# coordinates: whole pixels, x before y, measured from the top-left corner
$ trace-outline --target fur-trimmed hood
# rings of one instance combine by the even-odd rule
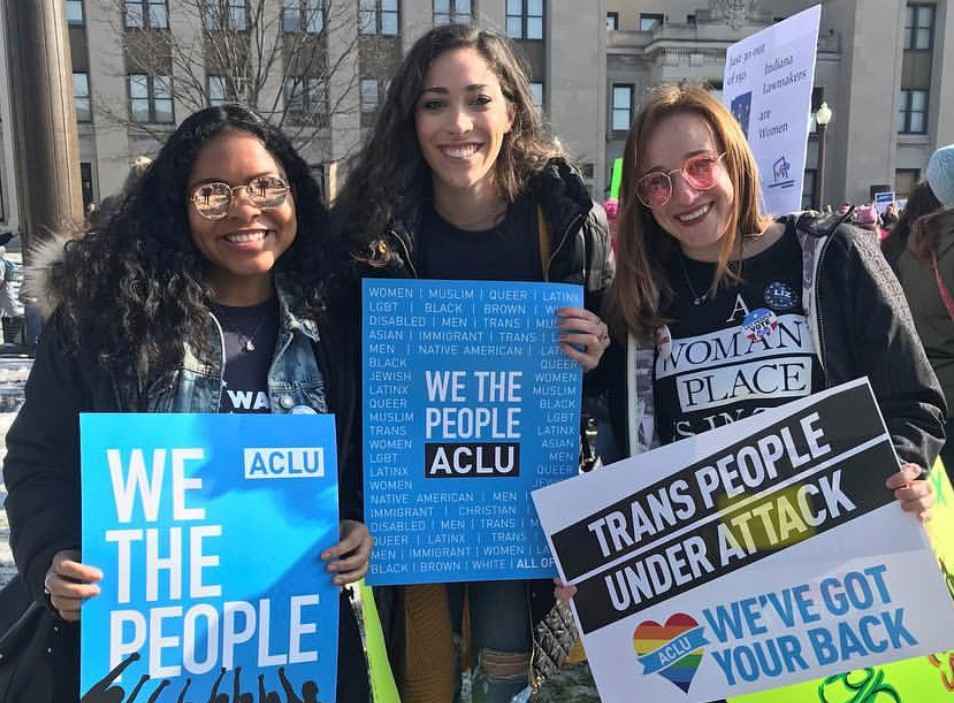
[[[63,259],[66,242],[82,238],[83,232],[75,232],[70,234],[57,233],[38,241],[31,243],[25,257],[26,264],[24,270],[21,294],[22,299],[35,304],[45,321],[50,317],[62,301],[58,292],[52,282],[52,266]]]

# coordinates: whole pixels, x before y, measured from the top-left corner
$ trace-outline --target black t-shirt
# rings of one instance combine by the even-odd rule
[[[422,278],[456,280],[541,281],[544,275],[540,258],[535,204],[524,196],[511,205],[503,221],[492,229],[479,231],[460,230],[441,218],[430,203],[425,206],[419,237],[419,272]]]
[[[236,307],[214,304],[212,310],[222,327],[225,343],[225,366],[223,371],[224,385],[220,406],[220,413],[270,413],[268,374],[275,349],[279,326],[279,313],[277,296],[269,300],[257,305],[246,307]]]
[[[694,302],[709,289],[716,264],[694,261],[677,253],[667,270],[676,298],[662,314],[673,321],[668,327],[672,341],[657,343],[654,382],[657,428],[661,442],[668,443],[724,425],[822,389],[822,373],[804,311],[802,296],[802,252],[793,228],[789,227],[780,239],[768,249],[743,261],[742,283],[721,286],[713,298]]]

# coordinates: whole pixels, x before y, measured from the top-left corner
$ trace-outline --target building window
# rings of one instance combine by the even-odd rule
[[[817,169],[806,169],[804,172],[803,187],[801,203],[801,210],[816,209],[816,193],[817,173]]]
[[[607,26],[607,30],[612,31],[619,31],[619,12],[608,12],[606,20]]]
[[[508,37],[515,39],[540,40],[544,39],[544,0],[507,0],[506,9],[506,25]]]
[[[687,14],[686,19],[686,24],[692,26],[696,26],[697,23],[696,18],[696,14]]]
[[[324,29],[324,0],[282,0],[282,29],[286,32],[303,32],[313,34],[319,34]]]
[[[84,207],[85,212],[94,199],[92,173],[92,165],[88,162],[81,162],[80,166],[81,182],[81,188]]]
[[[927,122],[928,90],[901,90],[899,94],[897,120],[897,132],[904,134],[923,134],[927,132]]]
[[[613,101],[612,108],[612,129],[615,131],[627,131],[631,128],[632,118],[634,85],[630,84],[613,84],[612,97]]]
[[[286,111],[292,122],[312,124],[319,126],[327,126],[328,118],[328,100],[326,84],[322,79],[295,77],[286,80],[284,92]]]
[[[379,85],[377,79],[362,79],[360,89],[361,113],[373,113],[377,111],[379,104]]]
[[[359,29],[361,34],[369,35],[378,34],[390,36],[395,36],[399,34],[399,21],[398,0],[360,0],[359,11]]]
[[[204,15],[206,29],[214,31],[227,29],[237,31],[244,31],[248,29],[248,15],[247,0],[207,0]]]
[[[209,106],[218,106],[226,104],[229,101],[226,99],[227,91],[227,82],[224,76],[209,74],[207,77],[207,96]]]
[[[657,13],[640,13],[640,18],[639,31],[652,31],[658,27],[661,27],[664,21],[664,15]]]
[[[73,72],[74,98],[76,116],[77,122],[90,122],[92,118],[89,85],[88,74],[84,72]]]
[[[897,169],[895,176],[895,191],[897,199],[904,199],[909,197],[914,190],[918,183],[921,175],[919,169]]]
[[[68,24],[74,26],[83,26],[85,22],[83,0],[66,0],[65,6],[66,14]]]
[[[909,4],[906,9],[906,16],[904,40],[904,50],[929,50],[933,48],[933,40],[935,17],[935,6],[931,4]]]
[[[531,81],[529,85],[533,103],[542,113],[545,109],[545,96],[544,83],[539,81]]]
[[[167,0],[126,0],[125,11],[125,28],[132,28],[169,29]]]
[[[437,25],[454,23],[465,24],[470,24],[472,21],[472,4],[471,0],[434,0],[434,24]]]
[[[130,114],[133,121],[145,123],[174,123],[174,115],[171,85],[171,77],[160,75],[136,74],[128,74],[128,86],[130,105]]]
[[[207,77],[207,97],[209,106],[219,106],[229,103],[245,103],[246,97],[247,81],[243,78],[210,74]]]

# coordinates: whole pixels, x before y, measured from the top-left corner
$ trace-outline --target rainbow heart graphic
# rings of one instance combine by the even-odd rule
[[[676,613],[669,617],[664,626],[650,619],[637,625],[633,635],[633,646],[646,675],[657,673],[687,692],[702,660],[704,646],[709,644],[704,635],[704,628],[690,615],[683,613]]]

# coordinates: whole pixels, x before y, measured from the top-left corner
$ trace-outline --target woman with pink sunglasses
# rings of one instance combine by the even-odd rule
[[[903,465],[887,482],[906,510],[925,518],[934,499],[928,483],[914,480],[931,467],[943,441],[943,396],[915,332],[903,295],[878,250],[878,242],[836,216],[825,219],[815,212],[771,219],[761,211],[759,173],[745,136],[729,111],[704,87],[670,83],[651,92],[631,129],[625,148],[621,200],[618,271],[605,308],[615,340],[601,371],[608,384],[618,440],[626,456],[706,431],[858,377],[869,376]],[[627,373],[651,379],[651,383],[630,383]]]
[[[771,219],[761,211],[759,173],[744,134],[730,112],[702,86],[666,84],[648,94],[625,143],[618,238],[617,272],[604,311],[613,340],[592,382],[608,391],[614,431],[622,456],[630,456],[743,419],[761,411],[862,376],[869,377],[902,465],[885,482],[905,511],[925,520],[935,499],[930,482],[918,479],[932,466],[943,441],[944,398],[916,334],[901,289],[881,255],[876,238],[844,222],[845,217],[805,213]],[[565,672],[577,693],[589,689],[593,695],[577,695],[573,701],[596,700],[585,664]],[[571,598],[576,588],[557,586],[557,597]],[[537,701],[564,700],[549,689]]]

